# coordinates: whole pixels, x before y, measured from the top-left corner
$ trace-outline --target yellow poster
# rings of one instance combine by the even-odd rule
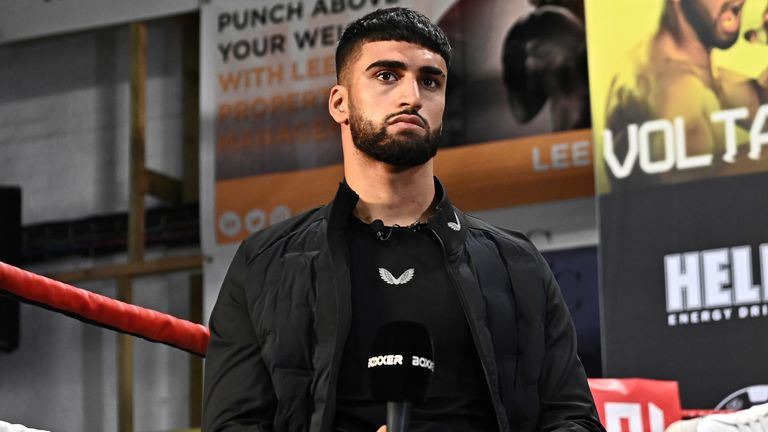
[[[768,0],[613,0],[586,2],[587,39],[598,193],[762,171],[768,167]]]

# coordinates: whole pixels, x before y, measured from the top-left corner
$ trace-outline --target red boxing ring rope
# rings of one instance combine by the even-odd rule
[[[160,312],[126,303],[79,288],[23,270],[19,268],[0,262],[0,291],[4,291],[23,302],[38,305],[73,317],[80,320],[117,331],[141,337],[150,341],[162,343],[205,357],[210,332],[205,326],[171,316]]]

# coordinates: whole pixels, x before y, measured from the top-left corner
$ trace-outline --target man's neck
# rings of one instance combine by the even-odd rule
[[[701,41],[693,28],[683,17],[679,4],[671,7],[673,8],[665,11],[665,15],[662,21],[660,30],[654,40],[654,45],[666,56],[674,60],[689,62],[693,65],[701,69],[707,74],[711,74],[711,48],[704,45]],[[676,14],[674,8],[678,9]]]
[[[364,222],[369,223],[380,218],[386,226],[408,226],[414,223],[425,221],[434,211],[436,204],[432,160],[423,165],[406,169],[397,169],[389,165],[373,161],[363,164],[345,165],[345,178],[348,184],[360,197],[353,214]]]

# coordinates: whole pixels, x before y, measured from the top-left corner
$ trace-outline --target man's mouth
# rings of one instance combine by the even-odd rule
[[[740,25],[740,15],[744,5],[744,0],[738,0],[727,3],[724,7],[721,17],[720,23],[723,30],[729,33],[738,32]]]
[[[389,119],[388,124],[392,125],[398,123],[405,123],[414,125],[426,130],[426,124],[420,116],[416,115],[404,114],[400,114],[402,115],[397,115]]]

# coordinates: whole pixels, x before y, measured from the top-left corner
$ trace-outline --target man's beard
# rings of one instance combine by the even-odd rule
[[[389,134],[387,130],[388,120],[399,115],[419,115],[411,109],[388,115],[378,129],[372,121],[365,119],[350,105],[350,128],[354,146],[372,159],[400,168],[409,168],[422,165],[435,156],[440,138],[441,128],[432,132],[428,123],[420,116],[425,126],[426,132],[424,136],[419,136],[415,134],[405,133],[397,136]]]
[[[693,28],[701,42],[706,46],[722,49],[727,49],[734,45],[738,39],[739,32],[736,32],[732,35],[722,35],[717,33],[719,16],[712,17],[700,0],[683,0],[680,4],[681,8],[686,19]],[[727,3],[722,7],[728,7]]]

